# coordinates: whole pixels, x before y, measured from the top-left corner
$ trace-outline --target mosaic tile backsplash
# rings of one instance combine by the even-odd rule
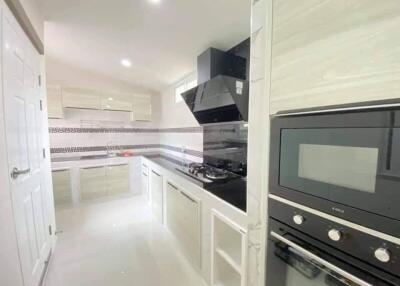
[[[49,129],[50,137],[51,153],[53,158],[72,156],[76,156],[102,154],[106,152],[125,151],[125,150],[141,152],[162,152],[172,156],[195,162],[201,162],[203,155],[203,131],[202,127],[171,128],[162,129],[154,128],[106,127],[77,127],[51,126]]]

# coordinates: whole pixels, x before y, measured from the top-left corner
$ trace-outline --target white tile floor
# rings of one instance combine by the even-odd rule
[[[143,197],[134,197],[95,203],[77,208],[59,210],[56,214],[58,229],[64,231],[59,236],[57,246],[50,265],[46,280],[45,286],[158,286],[162,285],[175,286],[205,286],[206,284],[202,278],[190,265],[182,255],[169,232],[153,219],[150,209]]]

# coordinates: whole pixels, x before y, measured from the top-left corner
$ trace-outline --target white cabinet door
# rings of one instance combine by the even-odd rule
[[[56,170],[52,172],[53,187],[54,201],[56,205],[63,204],[68,204],[72,203],[72,195],[71,184],[70,171],[68,170]]]
[[[107,99],[103,99],[102,102],[102,108],[103,110],[120,111],[124,111],[131,112],[132,110],[132,104],[131,102],[116,100],[115,99],[111,100]]]
[[[151,121],[152,115],[151,95],[135,95],[133,99],[133,104],[132,121]]]
[[[48,114],[48,118],[53,118],[58,119],[63,118],[63,107],[62,98],[61,87],[59,86],[47,86],[47,98]]]
[[[8,158],[1,158],[8,161],[10,180],[10,190],[12,197],[13,211],[21,265],[21,269],[25,286],[35,286],[39,285],[51,248],[50,220],[49,213],[54,207],[47,205],[48,191],[46,181],[51,176],[45,169],[42,152],[43,144],[42,140],[44,132],[43,123],[43,116],[40,106],[40,102],[43,98],[43,93],[39,83],[41,57],[36,51],[8,9],[3,5],[2,16],[2,87],[4,102],[4,111]],[[4,188],[8,186],[0,186]]]
[[[211,259],[212,271],[211,284],[212,286],[225,285],[233,285],[242,286],[246,285],[247,250],[247,231],[243,229],[233,221],[217,211],[218,210],[212,209],[212,252]]]
[[[182,190],[179,189],[174,185],[168,181],[166,193],[166,216],[167,226],[172,233],[174,234],[183,250],[186,255],[199,270],[201,267],[201,231],[200,208],[200,202]]]
[[[81,199],[82,201],[100,198],[106,196],[107,189],[106,171],[104,165],[99,167],[94,167],[84,168],[80,169],[80,185]]]
[[[142,164],[142,173],[141,177],[142,183],[142,192],[144,196],[145,196],[148,201],[150,201],[149,184],[149,169],[147,165],[146,164]]]
[[[65,88],[62,92],[63,102],[63,106],[66,108],[92,109],[97,110],[101,109],[101,101],[99,96],[94,95],[90,94],[86,94],[83,92],[78,92],[66,91]]]
[[[161,223],[163,223],[163,178],[161,174],[160,174],[156,171],[152,170],[150,174],[150,179],[151,199],[152,211],[157,220]]]
[[[273,0],[273,20],[271,86],[271,114],[279,111],[377,100],[398,98],[400,93],[400,37],[396,36],[400,29],[400,6],[397,0],[378,1],[374,0],[337,0],[317,1]]]
[[[116,195],[125,193],[129,192],[130,188],[129,177],[129,166],[128,164],[124,164],[122,165],[115,165],[107,166],[106,169],[107,191],[107,195]]]

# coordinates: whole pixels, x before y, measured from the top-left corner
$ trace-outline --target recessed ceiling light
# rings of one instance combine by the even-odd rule
[[[111,97],[109,97],[108,100],[111,101],[114,99]]]
[[[123,59],[122,58],[121,63],[124,67],[131,67],[132,65],[131,61],[127,59]]]
[[[161,2],[161,0],[148,0],[150,3],[157,4]]]

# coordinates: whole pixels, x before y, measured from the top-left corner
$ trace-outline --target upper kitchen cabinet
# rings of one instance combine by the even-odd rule
[[[59,119],[63,118],[63,107],[62,98],[61,87],[59,86],[47,86],[47,99],[48,113],[48,117],[51,118]]]
[[[151,121],[152,115],[151,95],[134,95],[133,100],[133,104],[132,121]]]
[[[271,114],[281,111],[383,99],[397,98],[400,93],[400,37],[397,36],[400,29],[400,6],[397,0],[378,1],[374,0],[311,0],[307,1],[287,0],[274,0],[273,4],[271,92]]]
[[[112,99],[102,99],[101,102],[103,111],[104,110],[118,111],[122,111],[131,112],[132,110],[132,104],[131,102],[118,100]]]
[[[100,96],[91,93],[83,90],[67,89],[63,89],[63,106],[66,108],[92,109],[98,110],[101,109],[101,100]]]

